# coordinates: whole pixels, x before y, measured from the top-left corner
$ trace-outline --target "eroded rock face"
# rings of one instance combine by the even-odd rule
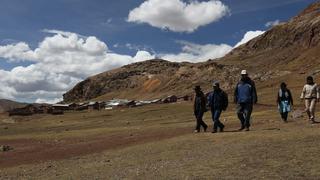
[[[191,63],[176,63],[158,59],[141,62],[129,65],[91,77],[81,82],[63,96],[65,102],[72,102],[88,100],[103,96],[114,97],[119,97],[131,99],[150,99],[149,95],[155,98],[159,98],[174,94],[178,96],[189,95],[193,93],[192,89],[194,85],[201,85],[205,91],[211,90],[211,83],[214,79],[220,81],[222,86],[226,90],[231,90],[239,79],[239,74],[242,69],[247,69],[257,84],[265,82],[268,83],[263,87],[272,87],[270,84],[285,80],[288,78],[298,78],[303,71],[303,75],[318,75],[317,71],[320,67],[315,67],[315,64],[319,64],[320,60],[320,0],[310,6],[288,22],[277,25],[262,35],[235,49],[224,57],[216,60],[209,60],[206,62],[193,64]]]
[[[113,71],[103,73],[89,78],[81,82],[64,95],[64,101],[67,102],[81,101],[95,98],[105,94],[129,91],[136,91],[135,95],[139,95],[143,98],[145,93],[153,93],[158,97],[170,95],[170,93],[183,96],[191,92],[192,94],[192,87],[196,84],[202,84],[206,85],[214,79],[232,79],[230,71],[234,71],[237,69],[230,66],[219,65],[215,62],[211,62],[195,64],[187,63],[175,63],[157,59],[155,60],[151,60],[128,65]]]

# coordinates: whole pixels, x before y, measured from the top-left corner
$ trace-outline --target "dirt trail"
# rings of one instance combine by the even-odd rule
[[[69,158],[101,152],[107,150],[122,148],[129,146],[171,138],[190,133],[191,132],[190,128],[178,128],[174,129],[163,129],[143,131],[132,133],[129,132],[125,133],[119,133],[107,136],[91,137],[65,139],[58,141],[50,140],[50,141],[27,139],[11,140],[5,141],[1,140],[0,144],[5,144],[14,148],[14,150],[8,152],[0,153],[0,168],[12,167],[24,164],[31,164],[54,160],[68,159]]]

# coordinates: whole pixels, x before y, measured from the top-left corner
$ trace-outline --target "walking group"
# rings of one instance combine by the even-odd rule
[[[201,126],[206,133],[208,126],[203,120],[204,113],[210,110],[211,112],[213,123],[213,128],[212,133],[223,132],[225,125],[220,121],[220,117],[223,111],[227,110],[228,104],[228,96],[226,92],[221,89],[218,81],[214,81],[212,85],[213,91],[206,95],[202,91],[200,86],[195,86],[194,114],[196,118],[196,126],[195,131],[196,133],[200,132]],[[253,80],[249,77],[246,70],[241,70],[241,79],[237,84],[234,91],[234,103],[236,104],[237,114],[239,120],[241,124],[239,131],[243,130],[248,131],[250,130],[250,122],[251,116],[253,109],[254,104],[257,104],[258,98],[255,84]],[[312,76],[308,76],[300,97],[301,101],[305,101],[305,112],[307,113],[310,123],[315,123],[315,111],[316,103],[319,102],[320,94],[318,85],[314,81]],[[292,95],[290,91],[287,87],[286,83],[282,82],[280,86],[277,97],[277,103],[280,115],[283,121],[287,122],[288,118],[288,114],[292,109],[293,103],[293,99]]]

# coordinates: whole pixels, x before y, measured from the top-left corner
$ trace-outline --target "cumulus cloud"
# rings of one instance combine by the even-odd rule
[[[225,44],[215,45],[217,44],[208,44],[202,45],[188,42],[184,41],[178,41],[182,46],[182,52],[175,54],[159,54],[160,58],[171,61],[180,62],[201,62],[206,61],[209,59],[214,59],[222,57],[232,50],[232,46]]]
[[[251,31],[245,34],[244,38],[235,47],[225,44],[199,44],[183,41],[177,41],[181,46],[181,52],[177,53],[167,53],[157,54],[153,52],[151,53],[147,50],[137,50],[137,53],[133,56],[118,54],[111,51],[105,43],[93,36],[82,36],[75,33],[53,30],[46,30],[46,32],[53,34],[45,38],[39,44],[37,48],[31,50],[27,43],[22,42],[0,46],[0,57],[8,60],[9,62],[22,60],[31,62],[33,64],[26,66],[18,66],[10,70],[6,70],[0,69],[0,98],[31,102],[44,103],[42,102],[54,103],[62,100],[62,95],[79,82],[90,76],[125,65],[136,62],[152,59],[156,57],[171,61],[180,62],[186,61],[191,62],[200,62],[222,57],[228,53],[234,48],[263,33],[263,31]]]
[[[142,23],[146,23],[152,26],[157,28],[166,29],[176,32],[193,32],[199,28],[200,26],[204,26],[219,20],[230,12],[229,8],[220,1],[216,0],[204,1],[200,2],[196,0],[190,1],[190,3],[186,3],[181,0],[147,0],[138,7],[130,11],[128,18],[128,22]]]
[[[118,54],[111,52],[106,44],[93,36],[85,37],[75,33],[52,30],[44,30],[54,35],[45,38],[35,50],[29,49],[29,45],[23,42],[0,46],[0,57],[12,61],[18,61],[23,60],[32,62],[32,64],[26,67],[20,66],[16,67],[9,71],[0,69],[0,82],[2,86],[0,89],[0,98],[4,98],[18,100],[25,100],[35,102],[51,102],[60,101],[63,94],[77,83],[89,76],[131,63],[151,59],[153,59],[155,56],[145,51],[138,51],[136,56],[131,56]]]
[[[23,42],[18,42],[20,43],[5,45],[7,46],[0,46],[0,57],[8,59],[13,62],[17,62],[27,60],[31,61],[35,61],[36,60],[36,56],[34,52],[30,49],[29,45]]]
[[[258,31],[248,31],[244,36],[242,40],[235,45],[235,48],[240,46],[248,42],[256,37],[257,37],[263,34],[264,33],[266,32],[264,31],[256,30]]]
[[[269,28],[269,27],[273,27],[280,24],[280,20],[276,20],[274,21],[270,21],[265,24],[265,26]]]

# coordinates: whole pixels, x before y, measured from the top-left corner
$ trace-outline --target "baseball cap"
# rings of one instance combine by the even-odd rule
[[[248,75],[247,70],[242,70],[241,73],[241,75],[247,75],[247,73]]]

